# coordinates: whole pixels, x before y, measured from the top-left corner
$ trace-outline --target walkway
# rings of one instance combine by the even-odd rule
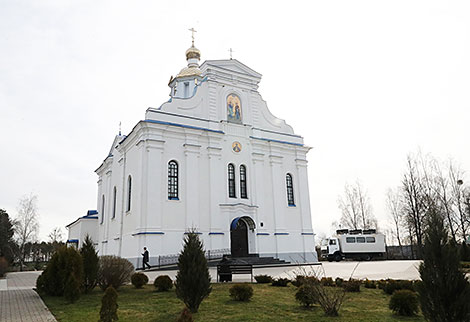
[[[56,320],[47,308],[40,297],[33,289],[35,286],[36,280],[41,272],[19,272],[17,273],[8,273],[6,279],[0,279],[0,321],[4,321],[39,322],[51,322]]]

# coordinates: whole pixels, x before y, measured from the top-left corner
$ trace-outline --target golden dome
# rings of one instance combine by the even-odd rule
[[[200,53],[199,49],[195,48],[193,44],[186,52],[186,58],[187,60],[195,58],[196,59],[200,60],[201,53]]]
[[[202,74],[201,70],[197,67],[185,67],[180,71],[176,77],[177,78],[181,77],[194,76],[199,76]]]

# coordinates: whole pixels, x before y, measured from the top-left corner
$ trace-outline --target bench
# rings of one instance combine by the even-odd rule
[[[251,276],[251,282],[253,282],[253,269],[251,264],[238,264],[220,265],[221,264],[217,265],[217,282],[219,282],[219,277],[220,275],[220,280],[221,282],[225,281],[231,281],[231,275],[236,274],[250,274]],[[229,280],[228,279],[229,276]]]

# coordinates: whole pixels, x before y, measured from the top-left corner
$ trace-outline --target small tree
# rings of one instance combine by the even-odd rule
[[[68,302],[73,303],[77,301],[80,297],[80,284],[76,277],[74,273],[70,274],[66,282],[64,289],[64,297]]]
[[[459,271],[460,263],[460,257],[456,245],[450,242],[447,230],[445,228],[442,216],[437,207],[433,206],[428,212],[428,224],[425,233],[423,252],[423,261],[419,268],[420,275],[422,282],[418,284],[417,288],[420,295],[421,308],[424,316],[430,321],[449,322],[470,321],[470,285],[464,273]]]
[[[118,294],[115,289],[110,285],[106,290],[104,295],[102,298],[102,303],[100,311],[100,322],[112,322],[118,320],[117,311],[118,307],[117,300]]]
[[[13,260],[13,253],[14,247],[12,247],[14,243],[13,238],[14,233],[13,224],[14,224],[11,220],[8,214],[4,209],[0,209],[0,257],[3,257],[11,264]]]
[[[204,254],[203,245],[195,231],[190,231],[184,239],[184,247],[178,259],[178,271],[175,284],[177,297],[182,300],[192,313],[197,312],[200,304],[211,292],[210,281],[210,277],[206,258]]]
[[[96,286],[99,266],[99,258],[96,250],[92,240],[89,235],[86,235],[84,242],[80,251],[82,257],[83,263],[84,274],[83,285],[84,292],[87,293],[93,289]]]
[[[22,270],[27,252],[26,251],[26,246],[27,244],[35,241],[39,230],[39,225],[38,216],[39,218],[37,203],[37,196],[32,194],[29,196],[25,196],[21,199],[20,199],[17,211],[18,211],[18,215],[15,220],[14,230],[18,246],[18,256],[20,263],[20,270]]]

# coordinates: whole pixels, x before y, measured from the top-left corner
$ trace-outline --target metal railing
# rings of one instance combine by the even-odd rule
[[[178,263],[178,259],[180,254],[171,254],[169,255],[158,255],[160,256],[150,258],[150,264],[152,268],[160,268],[163,266],[167,266],[174,265]],[[205,256],[208,261],[220,259],[224,256],[222,255],[227,255],[231,254],[230,249],[217,249],[215,250],[209,250],[205,251]],[[138,258],[137,267],[140,268],[142,267],[142,258]]]

